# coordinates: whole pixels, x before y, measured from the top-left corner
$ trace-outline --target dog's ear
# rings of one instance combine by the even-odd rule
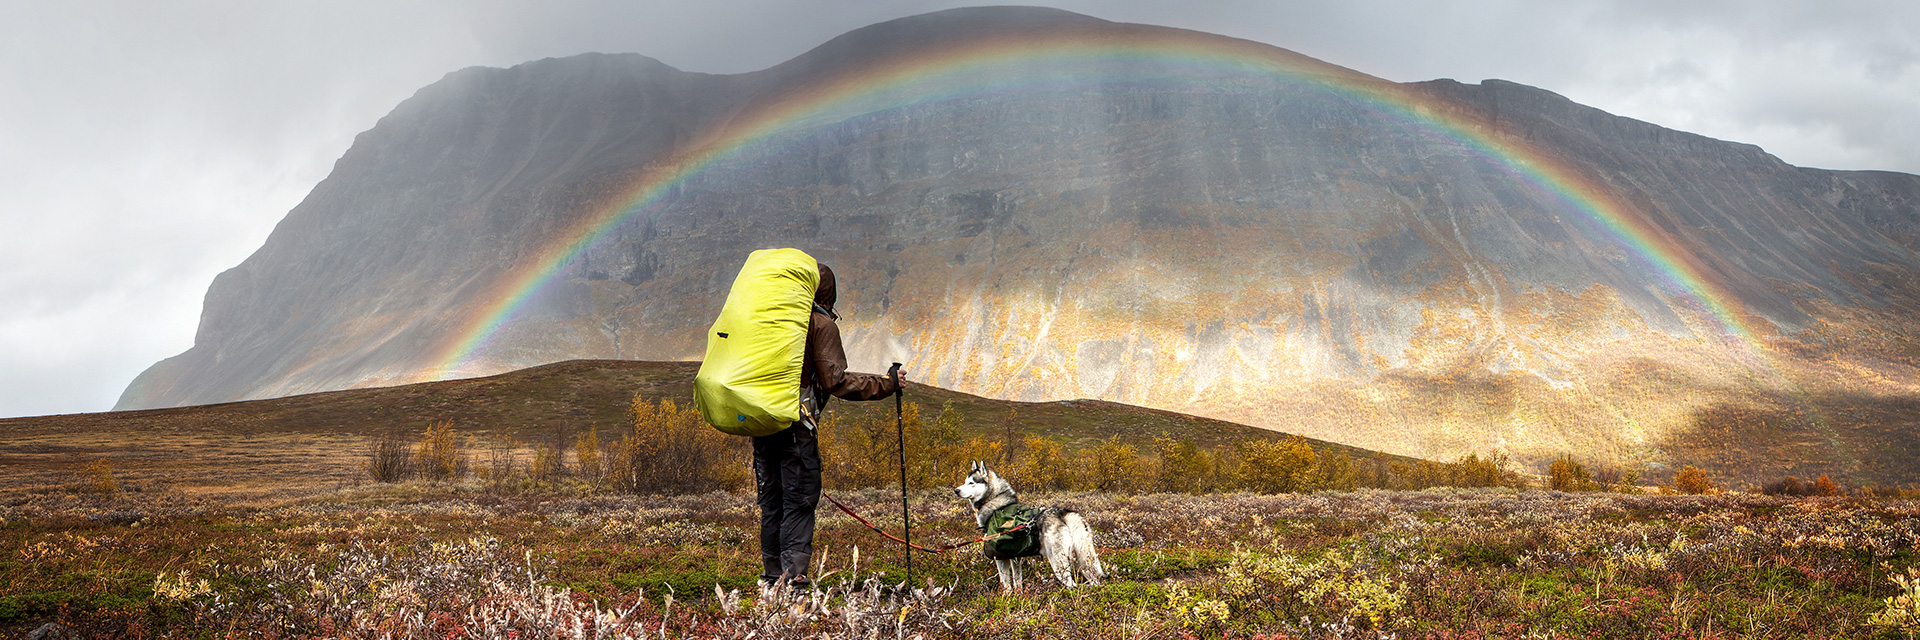
[[[973,462],[970,470],[976,472],[982,469],[983,465],[981,461],[977,460]]]

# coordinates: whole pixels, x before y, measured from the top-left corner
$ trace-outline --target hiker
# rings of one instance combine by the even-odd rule
[[[834,306],[836,298],[834,273],[824,264],[819,264],[819,279],[807,331],[801,376],[801,420],[793,427],[752,439],[758,503],[761,511],[760,543],[763,562],[762,582],[772,584],[784,576],[792,586],[803,587],[809,584],[808,571],[812,554],[817,505],[821,494],[821,462],[818,448],[817,421],[830,395],[853,401],[879,400],[897,393],[896,383],[888,377],[849,373]]]

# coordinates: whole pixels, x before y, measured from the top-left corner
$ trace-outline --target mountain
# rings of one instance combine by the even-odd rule
[[[753,248],[797,246],[835,268],[853,367],[874,372],[901,360],[917,380],[987,397],[1028,401],[1094,398],[1207,416],[1411,456],[1504,453],[1533,466],[1561,453],[1651,470],[1693,463],[1733,477],[1826,473],[1880,483],[1920,481],[1920,345],[1916,341],[1920,256],[1920,176],[1795,168],[1751,145],[1720,141],[1608,114],[1543,90],[1503,81],[1394,83],[1264,44],[1045,9],[998,7],[946,11],[864,27],[770,69],[731,76],[683,72],[639,55],[587,55],[455,72],[415,94],[363,135],[252,257],[215,279],[192,349],[156,364],[132,383],[116,408],[165,407],[479,375],[574,358],[696,360],[736,268]]]

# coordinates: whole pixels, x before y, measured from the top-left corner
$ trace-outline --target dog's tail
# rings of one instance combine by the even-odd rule
[[[1068,511],[1062,518],[1071,547],[1071,555],[1078,571],[1089,584],[1098,585],[1102,583],[1106,575],[1096,551],[1092,531],[1079,513]]]

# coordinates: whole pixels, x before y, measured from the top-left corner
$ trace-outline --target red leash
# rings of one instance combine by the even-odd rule
[[[1000,533],[986,536],[970,541],[948,545],[937,549],[923,547],[904,540],[876,526],[828,494],[822,492],[823,496],[843,512],[852,517],[869,528],[894,541],[899,542],[917,550],[930,553],[944,553],[965,546],[1008,535],[1032,526],[1032,523],[1024,524]]]

